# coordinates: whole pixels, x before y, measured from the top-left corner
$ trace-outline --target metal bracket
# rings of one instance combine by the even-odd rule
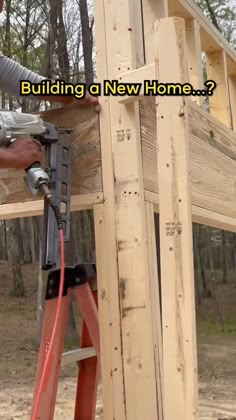
[[[70,233],[71,181],[71,155],[70,136],[71,130],[58,128],[52,124],[46,123],[47,131],[42,141],[47,146],[46,153],[46,162],[51,182],[50,183],[50,188],[53,195],[55,204],[61,209],[64,235],[65,242],[70,241]],[[43,239],[42,266],[42,270],[48,270],[60,265],[59,250],[59,234],[58,229],[53,211],[46,201],[44,203],[44,216]]]
[[[63,292],[63,296],[66,296],[69,288],[73,288],[77,286],[80,286],[88,282],[88,281],[96,278],[96,267],[92,264],[80,264],[73,267],[65,267],[65,276]],[[60,277],[61,269],[56,269],[58,270],[53,270],[49,272],[46,291],[46,300],[57,298],[59,293],[60,281]]]

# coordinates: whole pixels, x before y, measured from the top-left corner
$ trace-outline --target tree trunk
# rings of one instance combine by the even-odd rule
[[[37,322],[36,333],[36,340],[37,344],[39,344],[41,339],[42,328],[44,312],[44,274],[42,270],[41,270],[42,248],[42,224],[43,220],[41,216],[40,217],[36,217],[33,219],[33,223],[35,230],[37,234],[37,239],[39,242],[39,266],[38,279],[37,300],[37,319],[36,324]]]
[[[58,58],[60,69],[62,79],[66,81],[69,81],[70,68],[68,51],[67,48],[67,40],[65,26],[63,16],[63,1],[61,0],[57,0],[58,16]]]
[[[215,299],[216,304],[217,306],[219,317],[219,319],[222,325],[224,325],[224,319],[223,312],[221,308],[220,301],[217,294],[217,288],[215,272],[213,262],[211,251],[211,242],[209,233],[209,229],[207,226],[206,233],[206,245],[208,250],[209,262],[210,274],[211,290],[211,294]]]
[[[220,33],[221,31],[221,30],[218,23],[215,13],[210,1],[209,0],[205,0],[208,11],[210,15],[211,20],[214,25],[219,31]]]
[[[27,68],[28,66],[28,59],[27,55],[29,44],[29,30],[31,7],[31,2],[32,1],[28,0],[26,2],[26,13],[25,20],[24,35],[24,39],[22,55],[22,65]],[[30,102],[28,98],[27,97],[23,97],[22,102],[22,112],[29,112],[30,108]]]
[[[79,6],[81,19],[82,33],[82,40],[84,60],[85,74],[85,79],[88,86],[92,83],[93,83],[94,77],[93,65],[92,52],[93,44],[92,35],[92,31],[89,22],[89,16],[88,11],[87,0],[79,0]]]
[[[199,281],[199,273],[201,277],[202,275],[201,266],[201,262],[199,248],[199,225],[194,223],[193,226],[193,239],[194,259],[194,271],[195,277],[194,275],[195,281],[195,289],[197,300],[198,305],[200,306],[201,304],[201,293]]]
[[[43,301],[44,303],[44,296],[43,292],[44,290],[43,275],[43,271],[41,270],[41,266],[42,250],[40,245],[39,258],[39,267],[38,280],[37,299],[37,318],[36,322],[37,326],[36,339],[38,345],[40,344],[42,329],[43,320],[44,312]]]
[[[225,285],[227,282],[227,261],[226,244],[226,233],[223,229],[222,231],[222,281]]]
[[[211,293],[208,287],[207,281],[205,273],[205,267],[203,255],[204,248],[203,247],[204,240],[203,231],[203,226],[201,225],[199,225],[199,234],[198,239],[199,237],[198,243],[199,261],[202,284],[203,294],[202,292],[203,297],[210,297],[210,293]]]
[[[29,227],[30,235],[30,243],[31,255],[31,259],[32,263],[35,263],[36,261],[36,256],[35,241],[36,243],[35,230],[34,225],[32,217],[30,218],[28,218]]]
[[[19,219],[15,219],[17,220],[12,220],[8,222],[8,258],[11,265],[12,272],[13,286],[11,294],[17,297],[21,297],[25,296],[25,290],[23,281],[20,260],[19,245],[18,234],[19,236],[20,226]]]

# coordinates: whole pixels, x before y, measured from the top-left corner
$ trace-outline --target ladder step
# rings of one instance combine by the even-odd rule
[[[65,366],[69,364],[75,363],[82,360],[90,358],[96,356],[96,352],[94,348],[92,347],[86,347],[88,348],[83,348],[63,353],[62,356],[61,366]]]

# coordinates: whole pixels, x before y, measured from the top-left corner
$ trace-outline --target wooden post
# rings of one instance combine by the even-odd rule
[[[230,103],[229,96],[227,75],[227,71],[226,54],[224,50],[221,50],[210,54],[206,54],[207,75],[207,79],[214,80],[217,85],[213,95],[209,97],[210,107],[210,113],[216,118],[228,127],[232,127],[231,126]]]
[[[157,394],[158,398],[158,420],[164,420],[163,413],[163,358],[162,337],[162,333],[160,303],[160,295],[158,273],[158,267],[159,261],[157,261],[157,253],[155,231],[154,211],[154,207],[153,203],[146,201],[146,212],[147,234],[148,245],[149,261],[149,268],[150,286],[152,306],[152,322],[153,326],[154,348],[156,371]]]
[[[103,250],[103,254],[106,258],[104,262],[105,266],[99,269],[98,278],[98,283],[105,272],[107,281],[105,293],[108,300],[107,306],[103,307],[100,317],[100,329],[106,333],[107,343],[101,340],[101,351],[102,381],[105,395],[104,404],[109,402],[109,406],[104,406],[105,416],[107,412],[109,420],[126,419],[125,394],[124,386],[122,349],[121,336],[121,318],[119,298],[119,288],[116,229],[114,172],[112,142],[110,123],[110,105],[107,98],[102,95],[100,98],[100,102],[102,109],[99,116],[100,122],[100,130],[102,161],[102,170],[104,201]],[[96,0],[94,5],[95,7],[95,22],[98,76],[99,81],[103,84],[103,80],[109,78],[109,73],[107,57],[107,45],[105,5],[103,0]],[[106,305],[106,301],[99,295],[99,302],[103,301]],[[102,287],[98,286],[100,292]]]
[[[204,88],[203,83],[203,69],[201,51],[200,24],[194,19],[186,19],[186,31],[187,53],[187,59],[189,75],[189,81],[195,89],[199,89],[201,90]],[[203,103],[203,96],[194,96],[192,98],[195,103],[202,105]]]
[[[150,64],[154,62],[155,57],[154,44],[155,28],[155,24],[156,20],[168,16],[168,0],[142,0],[143,17],[144,27],[144,33],[145,55],[145,60],[146,64]]]
[[[163,347],[164,370],[163,368],[164,416],[165,420],[179,419],[184,420],[198,420],[197,385],[197,359],[195,313],[192,229],[192,222],[189,173],[188,126],[188,111],[185,97],[177,96],[161,96],[158,98],[157,119],[159,134],[158,170],[159,174],[159,198],[160,226],[162,297]],[[185,26],[183,18],[166,18],[158,22],[156,26],[156,53],[159,78],[163,83],[171,82],[187,83]]]
[[[104,199],[104,220],[108,278],[108,304],[109,308],[111,345],[109,358],[111,366],[110,396],[113,400],[114,411],[113,419],[120,420],[126,418],[130,420],[141,420],[145,419],[158,420],[157,395],[151,303],[144,193],[141,152],[140,129],[138,103],[126,106],[119,104],[119,96],[106,97],[101,96],[102,110],[100,114]],[[95,0],[95,22],[98,64],[98,79],[102,84],[105,79],[117,79],[118,75],[136,68],[136,50],[134,28],[134,13],[132,0]],[[107,318],[99,321],[107,325]],[[106,357],[101,348],[102,358]],[[121,327],[121,336],[117,337]],[[115,346],[115,339],[119,344]],[[116,328],[114,331],[114,320]]]
[[[230,110],[232,121],[232,127],[235,132],[236,132],[236,75],[231,75],[233,76],[229,76],[229,86],[230,104]]]
[[[113,386],[112,363],[112,337],[110,337],[111,329],[109,298],[110,292],[109,288],[108,267],[109,269],[107,258],[111,257],[105,253],[107,252],[106,242],[107,238],[105,226],[104,205],[102,204],[94,205],[95,244],[96,248],[97,286],[98,288],[99,326],[100,333],[101,365],[102,387],[102,395],[104,418],[107,419],[111,419],[116,418],[114,414],[115,410],[114,405],[115,405],[113,393],[115,388],[115,383]],[[120,410],[120,411],[125,419],[123,403]]]

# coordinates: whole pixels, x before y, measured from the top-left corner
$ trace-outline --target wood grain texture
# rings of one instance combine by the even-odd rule
[[[109,219],[113,218],[113,211],[115,203],[116,252],[118,265],[119,285],[119,301],[121,317],[121,328],[123,371],[123,379],[125,394],[125,418],[138,420],[149,419],[158,420],[154,348],[151,306],[145,209],[142,167],[139,114],[138,103],[127,106],[119,104],[119,97],[108,97],[109,110],[110,128],[103,122],[103,129],[107,129],[102,139],[102,150],[110,144],[112,148],[112,159],[109,153],[103,161],[103,166],[113,163],[114,173],[112,178],[107,179],[106,183],[112,194],[112,184],[114,184],[114,203],[110,195],[110,209],[104,214],[105,220],[105,228],[110,226]],[[98,5],[105,10],[103,23],[106,42],[105,46],[106,55],[103,66],[107,63],[107,70],[100,65],[100,77],[112,79],[137,67],[137,49],[141,47],[139,42],[136,46],[133,2],[120,0],[104,0],[103,5]],[[115,303],[117,292],[116,271],[109,277],[109,304],[114,317],[118,320],[118,307],[112,307],[111,297]],[[112,251],[114,243],[113,231],[109,238],[107,235],[107,243]],[[115,368],[112,372],[114,378],[121,374],[121,367],[113,365]],[[115,268],[116,264],[110,251],[106,254]],[[121,416],[114,414],[114,418],[120,420]],[[116,352],[118,356],[121,349],[117,346]],[[121,396],[115,394],[115,400]],[[136,8],[140,1],[135,1]],[[106,201],[106,194],[104,190],[104,196]],[[113,334],[110,328],[110,336]]]
[[[207,79],[215,82],[217,86],[215,90],[213,95],[209,97],[210,113],[220,121],[226,125],[226,126],[231,127],[230,103],[229,96],[228,86],[227,63],[227,59],[226,54],[224,50],[220,50],[220,51],[208,54],[206,54],[206,61]]]
[[[189,81],[194,88],[194,89],[198,89],[202,90],[204,88],[203,77],[203,72],[201,50],[200,25],[195,19],[186,19],[186,32],[187,54],[187,60],[189,76]],[[192,99],[196,104],[203,105],[203,96],[193,96]]]
[[[161,262],[157,260],[157,249],[155,229],[154,210],[154,204],[150,202],[146,201],[146,214],[147,236],[148,249],[149,261],[149,275],[150,287],[152,306],[152,319],[154,343],[154,352],[155,360],[156,378],[158,402],[158,420],[164,420],[163,407],[163,359],[162,336],[161,307],[161,300],[160,298],[161,292],[159,288],[160,284],[158,277],[158,266]]]
[[[164,419],[198,420],[197,352],[196,343],[196,330],[194,284],[192,225],[191,190],[189,171],[188,106],[184,97],[178,96],[156,98],[156,107],[159,137],[159,148],[156,152],[158,161],[159,187],[161,278],[163,342],[163,371]],[[156,60],[159,77],[165,84],[169,81],[183,83],[187,81],[186,51],[184,19],[180,18],[166,18],[157,22],[156,29]]]
[[[98,122],[98,114],[87,106],[78,106],[78,107],[62,108],[46,112],[41,114],[45,121],[51,122],[61,127],[68,127],[73,129],[72,140],[72,195],[91,193],[102,191],[101,162],[100,144]],[[36,201],[35,197],[32,197],[27,188],[23,179],[25,175],[24,171],[8,170],[0,170],[0,204],[6,204],[30,201]],[[42,198],[37,196],[37,200]]]
[[[200,207],[230,217],[236,217],[236,135],[194,103],[189,102],[189,126],[190,168],[192,205]],[[158,187],[156,182],[157,172],[157,162],[156,151],[159,146],[155,139],[156,137],[156,126],[155,105],[153,99],[147,99],[140,104],[141,116],[142,150],[143,155],[144,183],[145,189],[158,194]]]

